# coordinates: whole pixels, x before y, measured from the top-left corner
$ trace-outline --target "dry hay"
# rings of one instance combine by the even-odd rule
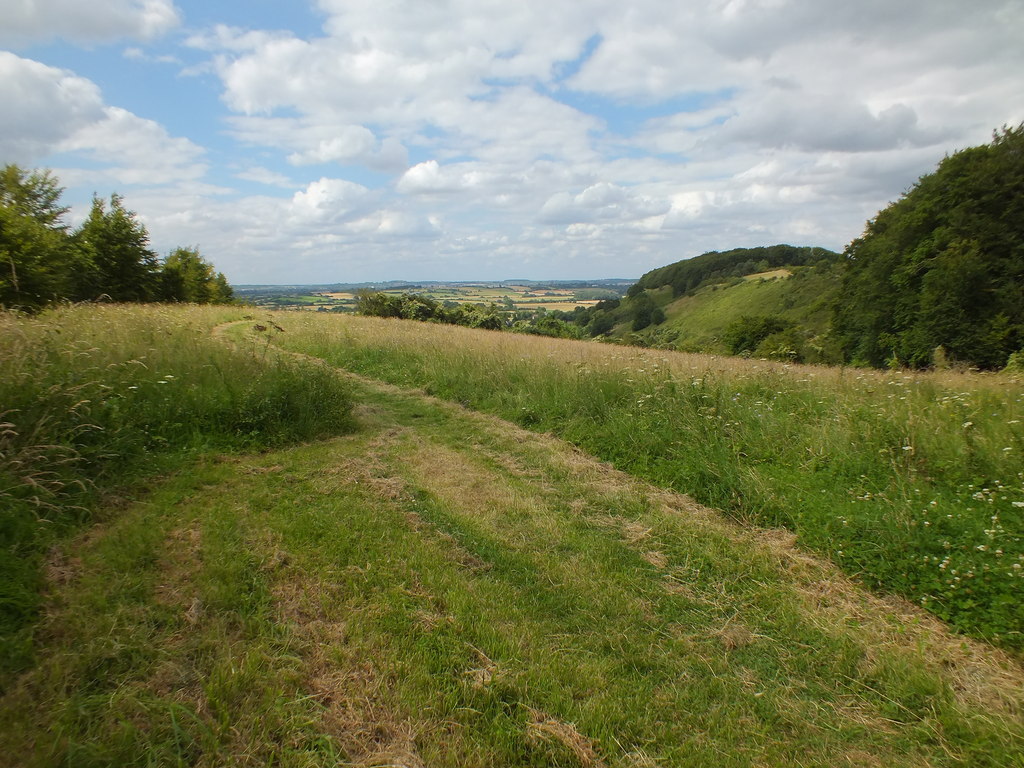
[[[498,673],[498,668],[497,664],[478,648],[471,646],[472,650],[476,653],[480,666],[472,668],[466,671],[465,675],[469,678],[471,686],[477,690],[481,690],[487,687]]]
[[[574,724],[551,717],[533,708],[529,709],[530,718],[526,727],[526,735],[528,740],[534,743],[554,743],[567,749],[584,768],[603,768],[606,764],[596,752],[592,741],[579,732]]]

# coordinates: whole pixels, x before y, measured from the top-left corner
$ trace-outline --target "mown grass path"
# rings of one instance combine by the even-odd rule
[[[207,460],[53,554],[44,661],[0,700],[0,754],[13,765],[704,766],[1024,766],[1024,671],[1016,660],[981,643],[953,636],[937,621],[905,602],[871,597],[829,566],[795,549],[786,533],[742,528],[689,500],[626,476],[563,442],[416,392],[353,377],[360,430],[353,435],[258,455]]]

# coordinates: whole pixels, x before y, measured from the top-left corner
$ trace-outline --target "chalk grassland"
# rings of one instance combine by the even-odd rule
[[[792,276],[792,270],[784,268],[774,270],[770,270],[765,272],[756,273],[744,276],[744,280],[749,281],[778,279],[784,279]]]
[[[968,633],[1017,649],[1024,647],[1024,615],[1020,600],[1024,578],[1024,385],[1007,377],[942,373],[912,374],[805,367],[521,336],[355,316],[286,320],[277,343],[369,376],[426,391],[495,414],[536,431],[556,433],[627,472],[692,496],[742,521],[795,531],[801,546],[825,556],[869,586],[905,596]]]
[[[14,765],[491,766],[1024,766],[1024,669],[1005,653],[952,635],[919,608],[869,597],[831,566],[794,549],[787,533],[742,528],[691,501],[620,473],[559,441],[415,392],[358,380],[353,391],[359,430],[349,436],[251,455],[209,456],[160,484],[147,498],[52,550],[39,664],[21,676],[0,700],[0,753]],[[262,339],[251,348],[257,358],[268,350]]]

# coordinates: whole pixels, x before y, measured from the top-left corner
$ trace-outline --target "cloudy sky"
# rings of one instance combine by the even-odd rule
[[[235,283],[344,282],[382,280],[635,277],[653,267],[712,250],[779,243],[840,248],[862,232],[866,221],[951,151],[989,141],[994,128],[1024,122],[1024,3],[1016,0],[397,0],[0,0],[0,162],[55,170],[77,222],[94,194],[120,193],[148,227],[155,250],[194,244]]]

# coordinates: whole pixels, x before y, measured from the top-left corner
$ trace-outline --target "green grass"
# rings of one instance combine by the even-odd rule
[[[240,318],[245,310],[226,308],[101,306],[79,306],[52,310],[34,317],[0,314],[0,496],[0,640],[0,685],[8,675],[32,662],[34,625],[39,612],[42,565],[51,546],[72,530],[93,520],[97,502],[116,493],[138,492],[145,480],[212,451],[262,449],[337,433],[351,427],[351,402],[343,382],[316,367],[267,355],[265,350],[239,351],[211,338],[211,328],[217,323]]]
[[[35,568],[34,609],[4,646],[28,648],[7,671],[0,697],[0,755],[18,766],[608,766],[1024,766],[1024,669],[1018,656],[953,633],[918,606],[870,595],[830,563],[793,546],[794,536],[749,525],[782,513],[807,543],[840,493],[815,495],[841,476],[829,453],[809,454],[798,470],[782,464],[806,452],[807,433],[840,443],[857,430],[867,446],[898,425],[896,447],[882,464],[867,450],[847,469],[860,482],[828,536],[849,536],[855,554],[929,538],[900,525],[899,487],[940,489],[939,460],[969,462],[968,472],[1001,472],[1018,464],[991,445],[1015,434],[1021,388],[1007,379],[916,377],[792,369],[393,321],[289,315],[225,325],[243,309],[88,307],[67,309],[35,319],[7,317],[4,397],[20,397],[4,447],[8,476],[32,488],[12,457],[30,455],[56,482],[34,502],[35,535],[5,553]],[[544,432],[557,429],[666,486],[701,481],[743,524],[612,468]],[[1020,487],[971,491],[961,517],[907,516],[971,536],[975,506],[996,517],[1019,509]],[[457,402],[339,375],[324,366],[276,350],[285,344],[397,382],[417,384]],[[997,558],[994,550],[958,546],[946,554]],[[21,485],[7,485],[5,504],[31,502]],[[22,439],[25,423],[65,452]],[[509,412],[531,431],[467,408]],[[981,534],[1002,542],[1012,522]],[[851,561],[825,548],[848,571]]]
[[[1024,583],[1024,472],[1024,387],[1007,378],[955,375],[908,375],[833,369],[800,368],[478,332],[364,318],[327,318],[290,323],[281,343],[366,375],[427,391],[506,418],[538,432],[552,432],[638,476],[679,491],[751,524],[786,527],[797,534],[801,545],[828,558],[871,587],[905,596],[967,633],[1016,649],[1024,648],[1024,616],[1018,599]]]
[[[144,504],[128,506],[115,520],[60,548],[64,569],[47,609],[40,660],[0,701],[0,751],[17,765],[531,766],[1024,766],[1021,669],[998,652],[948,635],[916,610],[885,605],[851,586],[830,566],[806,559],[779,536],[747,533],[684,499],[634,481],[560,443],[419,395],[358,383],[360,431],[350,436],[251,456],[208,458],[160,485]]]
[[[723,337],[728,326],[745,315],[758,316],[776,315],[794,323],[810,336],[822,335],[830,325],[830,303],[837,286],[836,278],[826,271],[798,269],[793,277],[763,280],[753,276],[728,284],[707,285],[691,296],[680,297],[664,306],[667,319],[662,325],[650,327],[638,335],[649,345],[694,352],[728,353]],[[624,334],[629,328],[624,326],[620,331]]]

